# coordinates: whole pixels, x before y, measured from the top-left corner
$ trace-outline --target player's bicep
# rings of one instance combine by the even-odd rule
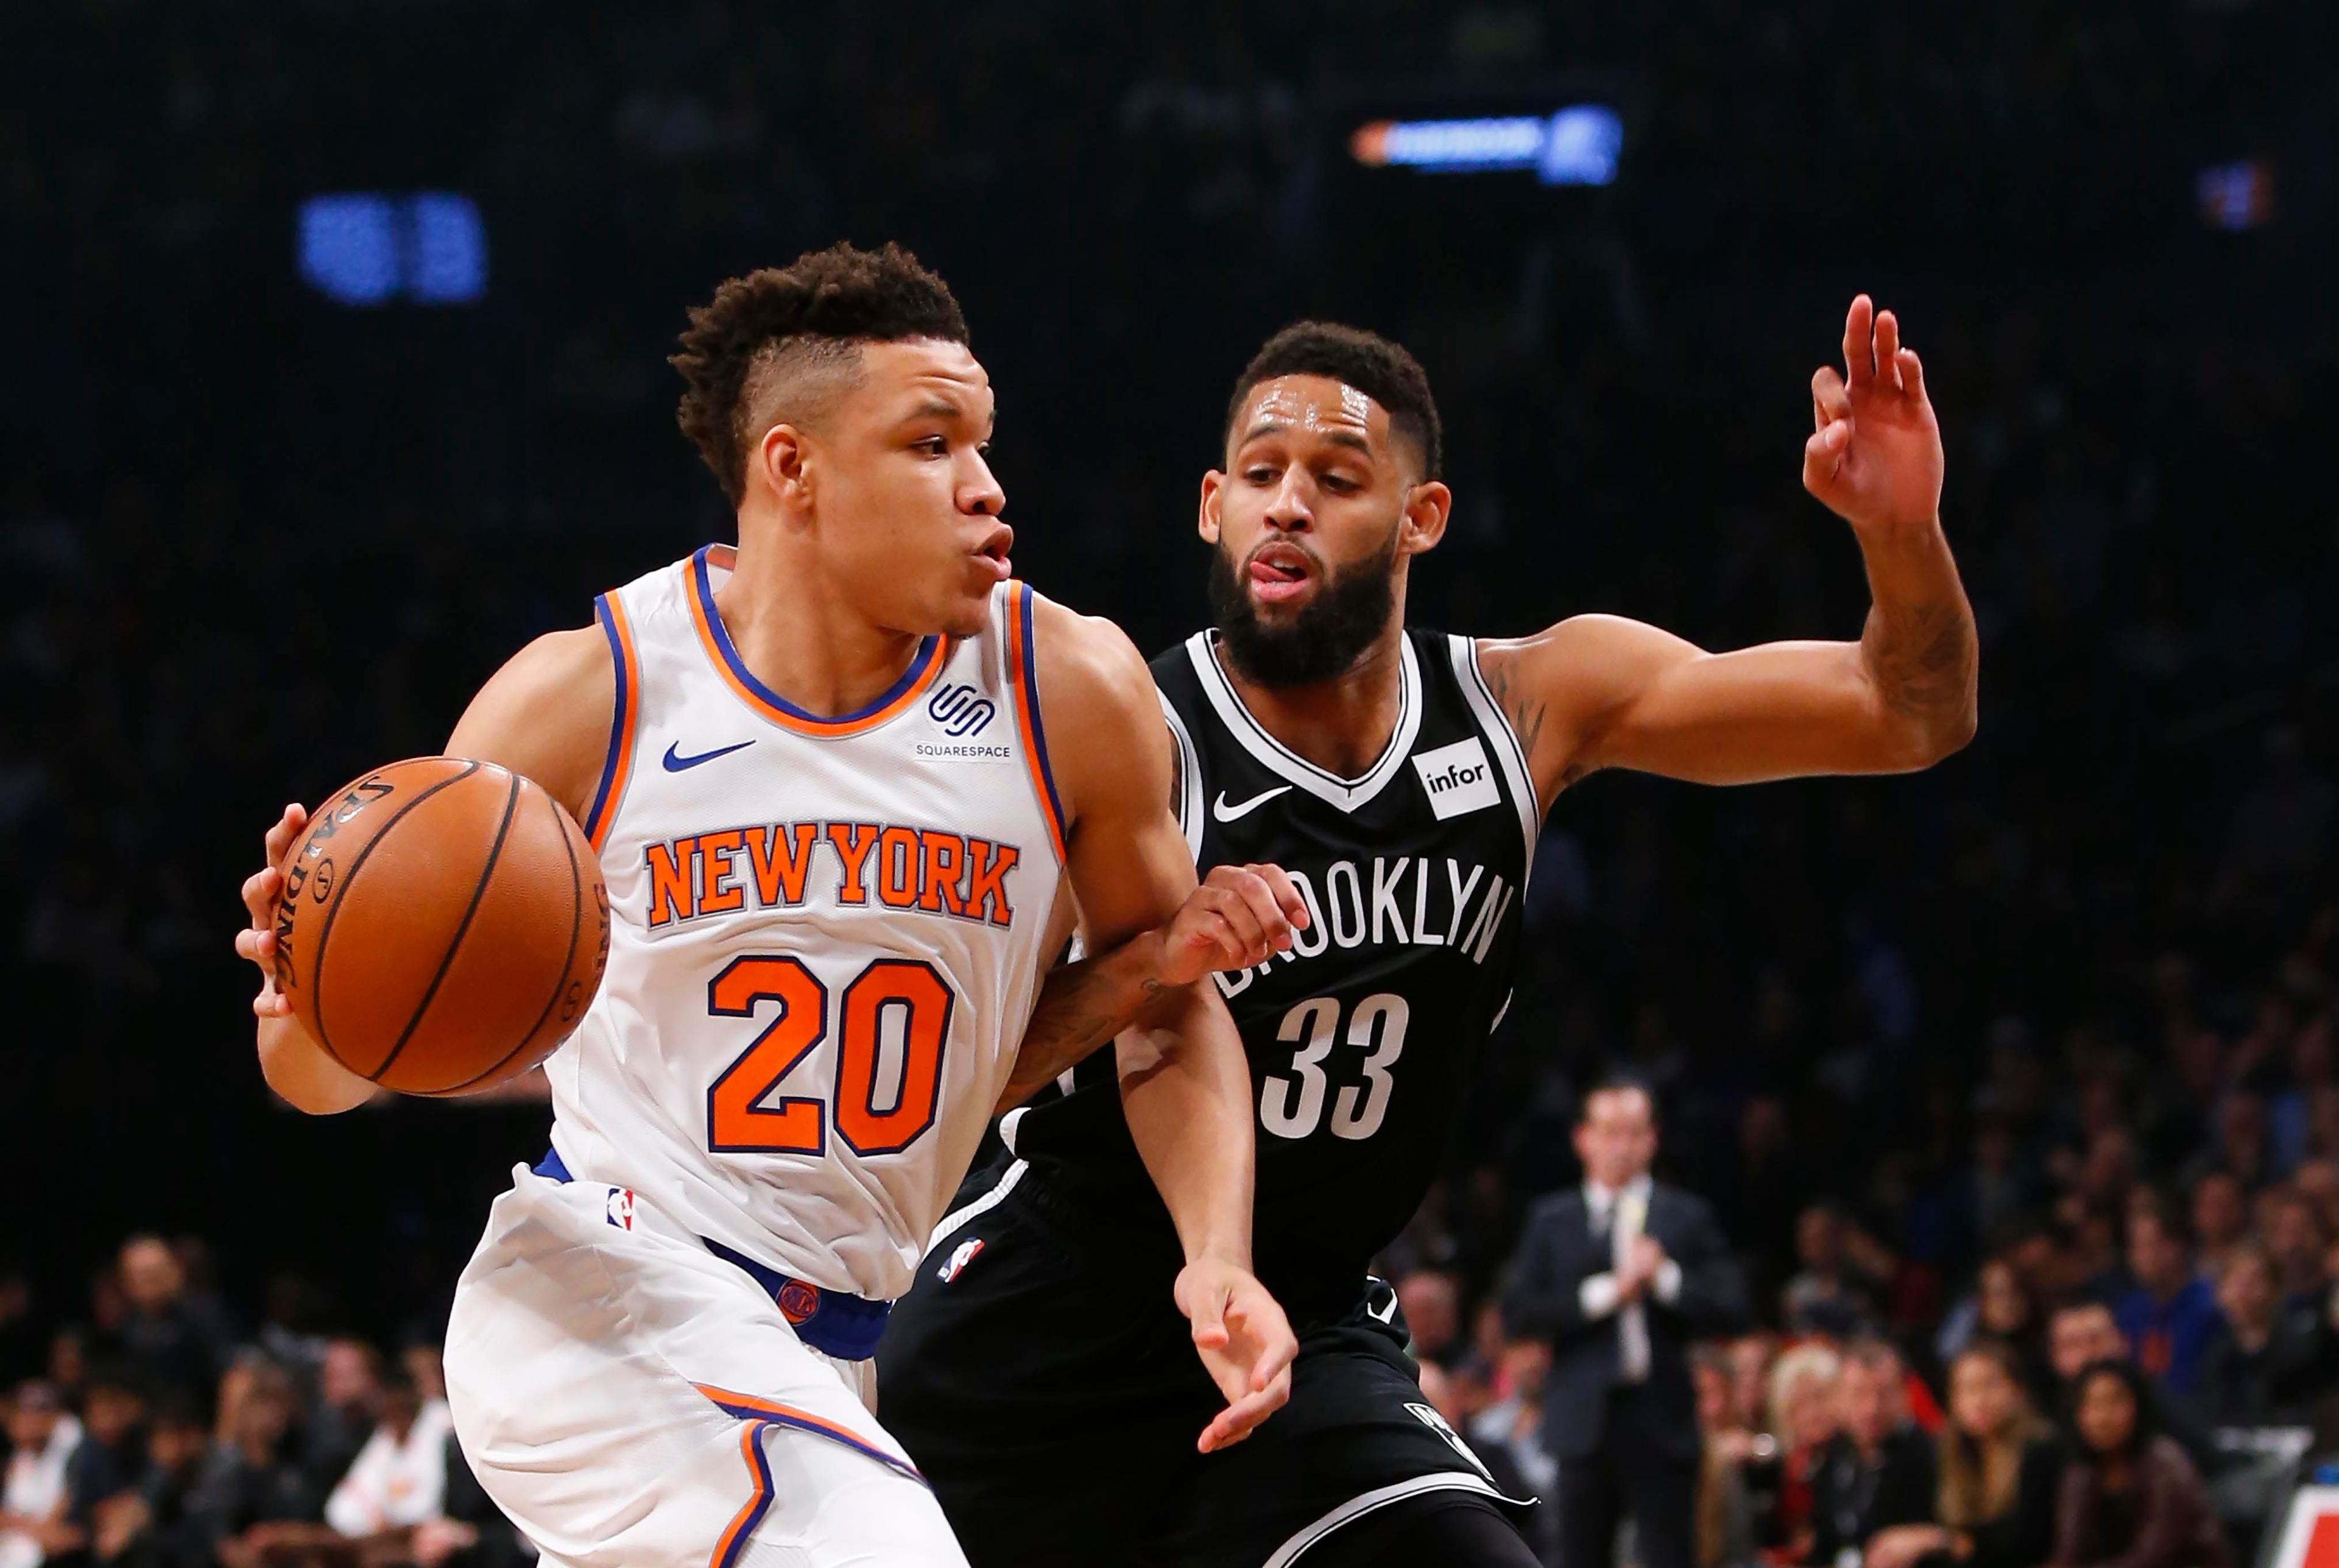
[[[446,754],[494,763],[536,781],[581,822],[596,788],[606,756],[617,682],[606,639],[592,627],[540,636],[501,667],[471,700],[447,743]]]

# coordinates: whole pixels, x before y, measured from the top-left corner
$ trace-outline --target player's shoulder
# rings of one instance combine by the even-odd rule
[[[543,634],[522,647],[493,675],[468,706],[448,745],[449,754],[498,763],[538,782],[575,814],[580,814],[598,776],[607,746],[618,679],[607,639],[597,625]]]
[[[1132,705],[1146,713],[1153,710],[1151,672],[1130,637],[1110,619],[1081,613],[1032,590],[1033,655],[1039,667],[1044,700],[1064,699],[1080,705],[1115,708]]]

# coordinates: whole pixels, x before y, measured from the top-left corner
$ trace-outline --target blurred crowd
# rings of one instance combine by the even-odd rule
[[[1285,320],[1334,313],[1395,334],[1422,356],[1445,408],[1456,524],[1411,583],[1416,623],[1508,636],[1584,609],[1634,614],[1711,646],[1857,632],[1864,600],[1855,552],[1796,485],[1810,370],[1831,354],[1850,293],[1875,289],[1924,354],[1949,450],[1945,520],[1983,626],[1981,734],[1967,753],[1921,778],[1707,792],[1604,775],[1557,802],[1535,863],[1523,981],[1430,1204],[1390,1257],[1449,1419],[1539,1485],[1537,1345],[1501,1329],[1503,1286],[1529,1202],[1577,1179],[1568,1141],[1584,1085],[1621,1071],[1653,1089],[1666,1134],[1659,1173],[1710,1198],[1744,1269],[1753,1323],[1701,1358],[1711,1561],[1816,1561],[1860,1532],[1878,1568],[1900,1568],[2011,1507],[2037,1526],[2048,1464],[2092,1465],[2073,1374],[2108,1358],[2132,1408],[2129,1466],[2189,1464],[2214,1514],[2245,1533],[2301,1428],[2322,1434],[2339,1148],[2333,1031],[2339,507],[2302,476],[2339,433],[2331,291],[2339,11],[2304,0],[1998,0],[1890,14],[1829,0],[1670,0],[1617,8],[1401,1],[805,6],[74,0],[15,17],[0,60],[0,969],[23,1040],[0,1144],[123,1151],[70,1162],[80,1229],[0,1241],[0,1345],[13,1396],[9,1568],[34,1553],[495,1553],[452,1468],[423,1513],[332,1516],[357,1424],[399,1452],[442,1449],[428,1362],[307,1339],[262,1285],[289,1264],[333,1281],[373,1344],[423,1340],[502,1170],[541,1149],[541,1112],[395,1106],[311,1129],[271,1112],[251,1065],[234,892],[275,810],[390,757],[436,751],[468,693],[533,634],[586,621],[590,595],[719,535],[728,519],[671,424],[666,343],[717,278],[837,238],[905,241],[953,280],[1001,393],[1000,466],[1023,577],[1160,648],[1205,615],[1190,508],[1232,372]],[[292,263],[296,203],[320,191],[429,188],[472,194],[490,232],[489,298],[473,310],[346,311],[302,290]],[[1354,123],[1390,113],[1545,106],[1602,94],[1627,112],[1619,182],[1599,192],[1357,171],[1344,153]],[[209,1240],[220,1288],[190,1269],[162,1308],[112,1239],[144,1225]],[[2269,200],[2239,233],[2204,222],[2198,177],[2242,160],[2264,169]],[[1916,1454],[1848,1527],[1826,1488]]]
[[[0,1330],[7,1354],[5,1491],[0,1491],[0,1565],[118,1564],[124,1568],[258,1568],[297,1563],[317,1568],[514,1568],[535,1555],[479,1489],[454,1440],[436,1345],[418,1339],[390,1356],[364,1338],[298,1328],[298,1278],[285,1277],[271,1316],[251,1335],[207,1281],[208,1251],[199,1240],[133,1236],[93,1281],[88,1316],[57,1331],[37,1361],[27,1357],[28,1289],[20,1278],[0,1285]]]

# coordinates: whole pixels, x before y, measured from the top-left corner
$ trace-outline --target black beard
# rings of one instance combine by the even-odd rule
[[[1245,678],[1263,687],[1281,687],[1318,684],[1346,673],[1389,624],[1395,609],[1394,587],[1396,534],[1394,528],[1386,546],[1368,558],[1329,574],[1317,594],[1287,624],[1270,625],[1260,618],[1224,545],[1213,550],[1208,586],[1215,619],[1229,661]]]

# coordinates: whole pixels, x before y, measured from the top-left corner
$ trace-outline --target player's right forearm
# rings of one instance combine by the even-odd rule
[[[375,1086],[340,1065],[290,1016],[263,1017],[258,1021],[257,1046],[262,1074],[271,1090],[297,1109],[311,1115],[332,1115],[356,1107],[377,1092]]]

